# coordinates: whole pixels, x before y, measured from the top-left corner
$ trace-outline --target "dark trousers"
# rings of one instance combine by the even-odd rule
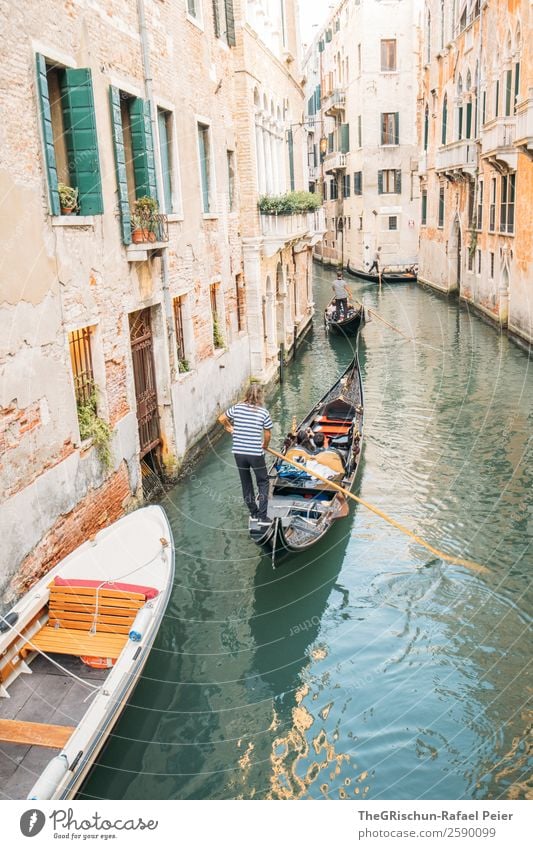
[[[244,500],[252,517],[257,517],[261,520],[266,520],[268,504],[269,486],[268,473],[264,456],[259,456],[240,454],[234,454],[241,482],[243,495]],[[258,489],[258,507],[256,500],[251,472],[252,468],[254,472]]]
[[[369,272],[367,273],[373,273],[371,272],[375,269],[377,274],[379,275],[379,270],[378,261],[376,260],[375,259],[369,269]]]
[[[341,309],[343,314],[346,318],[347,312],[347,298],[337,298],[335,306],[336,306],[336,319],[339,319],[341,311]]]

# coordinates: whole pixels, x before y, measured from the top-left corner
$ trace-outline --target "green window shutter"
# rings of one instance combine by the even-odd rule
[[[316,112],[320,111],[321,97],[321,86],[319,83],[316,87],[315,92],[315,110]]]
[[[308,115],[312,116],[313,115],[315,114],[315,99],[314,94],[309,98],[308,103]]]
[[[202,198],[202,208],[204,213],[209,213],[210,211],[209,172],[208,167],[208,156],[209,154],[206,143],[206,134],[208,130],[200,125],[199,124],[198,130],[199,154],[200,158]]]
[[[515,66],[515,78],[514,83],[515,81],[514,92],[515,97],[514,100],[514,111],[516,111],[516,106],[518,102],[520,90],[520,63],[516,61]]]
[[[332,31],[331,29],[327,29],[325,35],[325,39],[327,43],[331,42],[332,40]]]
[[[320,40],[318,43],[318,49],[319,53],[324,52],[325,47],[324,42],[324,40]]]
[[[294,157],[294,151],[293,134],[292,129],[289,129],[288,134],[288,141],[289,163],[290,185],[290,190],[293,191],[295,190]]]
[[[318,155],[318,146],[316,143],[313,147],[313,163],[314,167],[317,167],[318,165],[319,160]]]
[[[140,98],[133,98],[130,103],[130,114],[134,172],[135,176],[135,193],[137,198],[147,196],[157,199],[157,195],[154,154],[149,104]]]
[[[212,0],[213,14],[214,33],[217,38],[221,35],[220,25],[219,8],[218,4],[220,0]]]
[[[401,171],[402,170],[398,169],[395,172],[395,193],[397,194],[401,194]]]
[[[48,85],[46,73],[46,65],[45,56],[36,53],[37,77],[43,134],[44,150],[49,196],[50,211],[52,215],[60,215],[60,209],[57,172],[50,105]]]
[[[463,136],[463,107],[461,106],[458,110],[458,140],[461,140]]]
[[[334,148],[334,134],[335,133],[332,132],[328,133],[328,153],[329,153],[333,152]]]
[[[469,101],[466,108],[466,138],[469,139],[471,138],[472,116],[472,103]]]
[[[495,92],[495,106],[494,117],[499,117],[499,96],[500,84],[499,80],[496,81]]]
[[[378,194],[383,194],[383,171],[379,169],[378,174]]]
[[[507,70],[505,74],[505,115],[510,117],[511,113],[512,86],[512,70]]]
[[[235,46],[236,44],[235,22],[234,15],[233,0],[224,0],[225,4],[227,42],[229,46]]]
[[[164,197],[165,213],[172,213],[172,197],[171,174],[169,148],[169,142],[167,128],[167,116],[163,110],[158,110],[158,120],[159,142]]]
[[[341,152],[345,154],[348,153],[350,148],[349,143],[349,124],[347,123],[341,125]]]
[[[117,87],[111,86],[110,91],[111,116],[118,192],[118,202],[121,219],[121,227],[123,243],[127,245],[131,243],[131,222],[126,171],[126,164],[121,114],[120,91]]]
[[[395,114],[394,136],[394,144],[397,145],[399,144],[399,111],[393,114]]]
[[[447,97],[445,96],[444,98],[442,116],[441,144],[444,145],[446,144],[447,136]]]
[[[78,188],[80,211],[82,215],[103,214],[103,205],[94,103],[92,86],[91,69],[65,69],[61,80],[61,94],[65,135],[71,179],[74,186]]]

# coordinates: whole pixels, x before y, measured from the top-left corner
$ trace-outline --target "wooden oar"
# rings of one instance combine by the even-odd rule
[[[408,336],[404,333],[398,328],[393,325],[386,320],[377,312],[371,308],[365,307],[365,308],[370,314],[374,316],[379,320],[409,341],[416,341],[412,336]]]
[[[423,539],[373,505],[352,493],[348,490],[323,476],[314,469],[310,472],[304,465],[289,459],[285,456],[270,448],[268,448],[269,453],[299,470],[307,473],[327,484],[328,488],[332,488],[340,493],[356,502],[361,504],[377,515],[424,547],[440,559],[454,564],[461,565],[480,573],[491,573],[487,567],[472,561],[457,557],[446,553],[434,547]],[[313,458],[320,462],[316,455]]]

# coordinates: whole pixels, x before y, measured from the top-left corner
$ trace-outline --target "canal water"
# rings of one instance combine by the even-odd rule
[[[533,470],[531,451],[533,375],[527,355],[462,308],[412,284],[378,287],[350,279],[353,294],[416,341],[408,341],[374,318],[364,329],[359,348],[365,391],[365,443],[356,492],[439,548],[487,566],[485,573],[443,562],[358,504],[310,552],[290,558],[276,571],[250,540],[228,436],[212,443],[189,474],[162,502],[171,520],[177,548],[175,586],[165,620],[141,681],[79,797],[112,799],[345,798],[374,800],[524,798],[530,795],[527,735],[531,725],[530,631],[531,501]],[[325,336],[320,314],[330,295],[331,272],[316,267],[316,324],[268,405],[276,423],[272,444],[277,447],[295,415],[299,420],[349,364],[353,341]]]

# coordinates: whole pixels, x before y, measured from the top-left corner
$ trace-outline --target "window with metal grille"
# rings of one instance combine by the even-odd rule
[[[378,194],[392,193],[401,194],[401,171],[398,169],[387,169],[378,171]]]
[[[438,228],[444,228],[445,204],[445,192],[444,187],[441,187],[439,191],[439,196],[438,219]]]
[[[394,112],[392,113],[381,113],[381,145],[399,145],[399,112]]]
[[[184,337],[184,327],[183,323],[184,315],[185,296],[174,298],[173,304],[174,310],[174,316],[176,339],[177,352],[180,369],[186,363],[186,357]]]
[[[396,71],[396,39],[381,39],[381,71]]]
[[[491,180],[490,198],[489,211],[489,232],[495,232],[496,205],[496,201],[497,185],[496,177],[492,177]]]
[[[86,327],[69,333],[69,348],[76,400],[78,406],[90,405],[96,413],[96,402],[95,385],[91,349],[91,327]]]
[[[514,218],[515,196],[515,184],[516,174],[510,174],[501,176],[500,216],[500,232],[505,233],[514,233]]]
[[[398,228],[398,220],[397,216],[389,216],[388,221],[388,229],[391,230],[397,230]]]

